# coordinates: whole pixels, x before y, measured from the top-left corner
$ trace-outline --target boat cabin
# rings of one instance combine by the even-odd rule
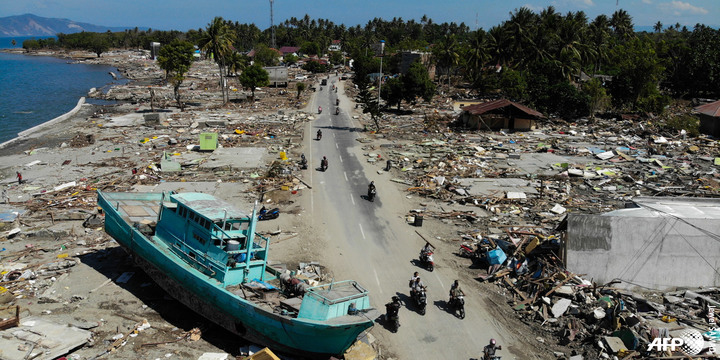
[[[192,266],[215,278],[226,286],[234,285],[254,280],[265,281],[267,276],[266,272],[267,250],[269,239],[255,236],[255,227],[257,219],[255,212],[247,214],[235,208],[230,204],[211,195],[200,193],[184,193],[180,194],[171,194],[162,201],[156,228],[156,237],[169,243],[171,249]]]

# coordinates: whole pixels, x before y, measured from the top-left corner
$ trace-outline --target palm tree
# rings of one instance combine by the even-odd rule
[[[244,55],[237,52],[233,52],[228,56],[227,63],[228,68],[228,72],[234,75],[238,75],[238,73],[245,69],[248,64],[248,58]]]
[[[202,50],[213,57],[219,67],[220,77],[220,84],[223,96],[223,104],[228,101],[227,87],[226,87],[224,75],[226,60],[231,51],[233,43],[235,39],[235,33],[231,31],[229,27],[222,17],[216,17],[208,25],[201,39],[199,44]]]
[[[479,85],[482,75],[483,68],[490,58],[487,33],[484,30],[480,29],[470,34],[470,39],[469,39],[464,58],[465,60],[465,69],[469,79],[473,86],[476,87]]]
[[[654,31],[658,33],[661,32],[662,28],[663,28],[663,24],[659,21],[653,26]]]
[[[621,9],[614,12],[610,20],[610,24],[612,27],[616,35],[621,39],[626,40],[634,33],[633,28],[632,17],[624,10]]]
[[[592,47],[595,61],[595,65],[593,69],[593,75],[600,70],[601,64],[608,59],[608,40],[610,32],[610,21],[606,15],[598,15],[590,25],[589,30],[590,43]]]
[[[442,42],[432,49],[433,51],[436,63],[441,67],[446,67],[446,74],[448,82],[448,88],[450,85],[450,73],[451,69],[459,64],[460,56],[458,52],[458,43],[455,35],[451,34],[445,36]]]
[[[520,9],[516,9],[514,13],[510,13],[511,19],[503,24],[503,26],[508,34],[508,38],[510,42],[512,58],[513,63],[517,65],[528,65],[524,61],[526,53],[534,49],[532,38],[533,31],[537,28],[537,24],[538,16],[526,7],[521,7]]]

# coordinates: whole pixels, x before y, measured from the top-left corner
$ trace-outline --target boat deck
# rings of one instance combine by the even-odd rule
[[[162,199],[162,194],[149,194],[154,196],[144,199],[138,199],[136,194],[131,193],[127,194],[121,193],[103,193],[106,198],[118,211],[123,219],[130,224],[136,223],[147,223],[156,221],[160,207],[160,202]],[[133,195],[131,196],[122,196],[124,195]]]

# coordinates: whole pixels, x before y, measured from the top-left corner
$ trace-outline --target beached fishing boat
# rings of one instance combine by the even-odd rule
[[[166,194],[162,193],[107,193],[98,191],[98,203],[105,213],[105,231],[122,245],[153,280],[172,296],[193,310],[230,331],[248,340],[280,350],[312,356],[342,354],[362,332],[373,326],[373,319],[378,313],[371,307],[367,291],[354,281],[344,281],[307,288],[303,296],[291,297],[271,285],[277,273],[267,264],[269,240],[255,233],[257,218],[255,210],[249,215],[210,195],[201,193]]]

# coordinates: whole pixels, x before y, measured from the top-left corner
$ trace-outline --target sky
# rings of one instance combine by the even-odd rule
[[[666,27],[672,24],[679,23],[690,28],[699,23],[717,28],[720,23],[720,0],[561,0],[547,1],[525,0],[397,0],[274,0],[274,24],[280,23],[292,17],[301,18],[307,13],[312,19],[323,18],[345,26],[363,25],[375,17],[390,20],[395,17],[418,21],[425,14],[436,23],[449,22],[464,23],[474,30],[478,27],[488,29],[508,19],[511,12],[524,6],[538,13],[548,6],[554,6],[557,12],[584,11],[590,20],[601,14],[609,15],[621,8],[630,14],[636,27],[652,26],[659,21]],[[29,13],[44,17],[59,18],[105,26],[144,27],[161,30],[182,30],[204,28],[216,16],[242,23],[253,23],[261,29],[270,27],[270,0],[37,0],[0,0],[0,17]]]

